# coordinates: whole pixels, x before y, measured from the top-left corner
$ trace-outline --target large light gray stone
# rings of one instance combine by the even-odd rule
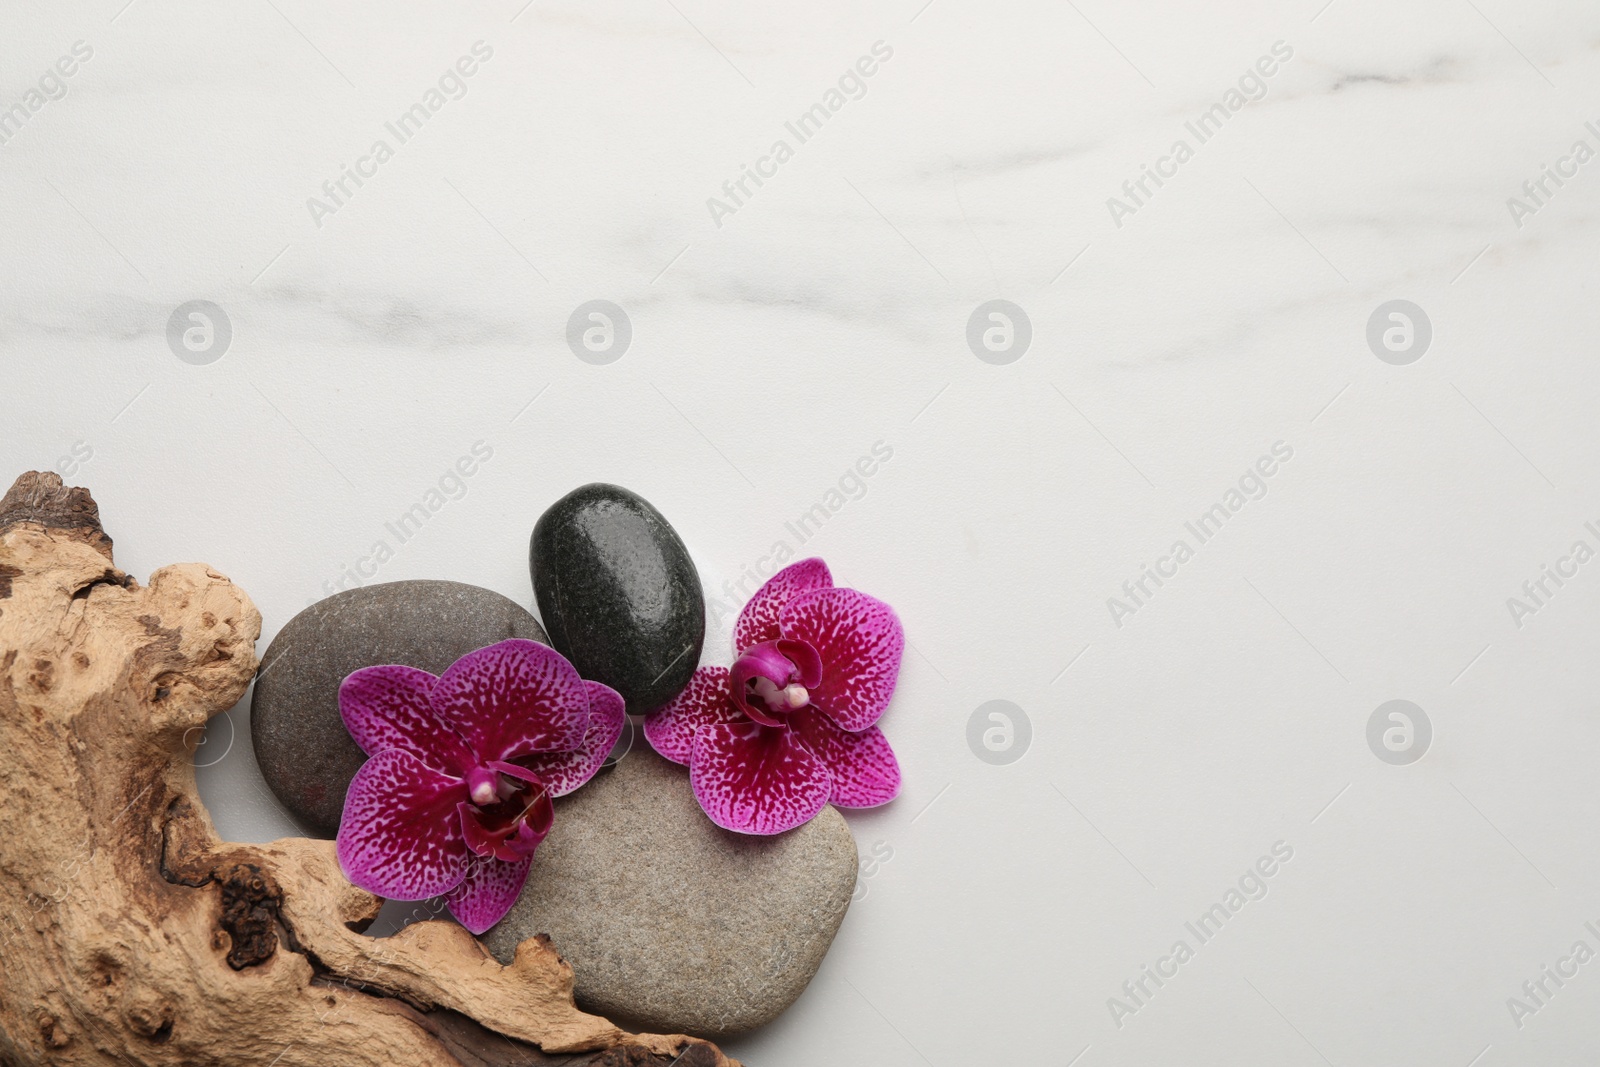
[[[578,1003],[587,1009],[655,1033],[681,1032],[713,1038],[751,1029],[770,1021],[795,1001],[815,974],[849,906],[857,871],[856,843],[843,817],[830,806],[805,826],[775,837],[759,838],[726,832],[709,822],[692,795],[686,770],[642,748],[557,805],[554,829],[537,853],[527,886],[513,911],[484,937],[492,953],[508,963],[521,939],[545,932],[575,970]]]

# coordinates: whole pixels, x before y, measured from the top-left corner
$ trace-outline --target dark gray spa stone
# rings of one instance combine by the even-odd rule
[[[688,772],[639,745],[619,765],[557,803],[553,830],[537,851],[525,889],[510,914],[483,937],[492,954],[509,963],[520,941],[543,932],[574,969],[578,1005],[641,1031],[720,1038],[769,1023],[797,999],[817,972],[849,906],[857,875],[857,845],[843,817],[831,806],[803,826],[773,837],[745,836],[720,829],[703,814],[690,789]]]
[[[256,756],[266,781],[283,804],[311,831],[330,838],[336,834],[348,784],[366,758],[344,728],[337,701],[338,687],[350,672],[370,665],[399,663],[439,674],[466,653],[513,637],[549,643],[538,621],[523,607],[491,590],[457,582],[418,580],[371,585],[338,593],[305,609],[285,626],[269,646],[259,669],[252,700],[251,727]]]
[[[643,498],[618,486],[594,483],[576,489],[552,505],[538,520],[531,539],[530,564],[537,605],[554,647],[570,659],[584,677],[605,683],[623,695],[630,713],[639,715],[666,703],[684,687],[698,664],[706,627],[704,601],[697,571],[680,537],[663,516]]]

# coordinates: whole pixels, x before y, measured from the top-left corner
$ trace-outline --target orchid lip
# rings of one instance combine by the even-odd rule
[[[780,717],[808,706],[810,700],[809,687],[817,685],[821,679],[821,661],[815,650],[805,642],[785,639],[760,643],[746,650],[735,663],[730,673],[731,696],[737,706],[752,720],[765,726],[774,727],[783,725]]]
[[[477,768],[468,774],[475,800],[458,804],[464,838],[469,848],[478,855],[513,862],[530,857],[552,829],[554,813],[549,791],[536,775],[520,767],[517,779],[493,769]],[[478,789],[486,784],[492,792],[488,804],[477,804]],[[476,772],[489,776],[487,780],[478,778]]]

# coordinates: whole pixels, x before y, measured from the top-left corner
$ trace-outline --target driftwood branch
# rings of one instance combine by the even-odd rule
[[[207,719],[238,702],[254,675],[260,618],[246,593],[203,564],[162,568],[143,586],[116,568],[93,499],[52,474],[25,474],[0,504],[0,1049],[4,1065],[226,1065],[230,1067],[521,1067],[525,1065],[737,1067],[713,1046],[681,1036],[633,1035],[573,1006],[573,971],[543,936],[522,943],[511,966],[501,965],[454,923],[426,920],[382,941],[364,936],[382,902],[345,880],[330,842],[289,839],[261,846],[222,843],[197,795],[191,754]]]

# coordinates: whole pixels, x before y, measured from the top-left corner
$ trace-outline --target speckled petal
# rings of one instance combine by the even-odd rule
[[[788,722],[808,747],[824,761],[833,780],[829,802],[840,807],[872,807],[893,800],[901,790],[901,775],[895,755],[882,731],[875,725],[858,732],[843,731],[824,715],[811,708],[806,708],[791,714]]]
[[[722,667],[702,667],[696,670],[689,683],[672,701],[647,715],[644,720],[645,737],[653,749],[664,758],[683,765],[690,764],[694,734],[701,727],[714,723],[730,723],[744,720],[732,704],[729,693],[730,671]]]
[[[393,748],[408,751],[433,768],[460,776],[471,765],[472,757],[461,737],[435,713],[429,696],[438,679],[429,672],[403,665],[378,665],[357,670],[344,679],[338,694],[341,716],[350,735],[369,757]]]
[[[773,835],[807,823],[826,805],[833,783],[826,765],[791,730],[765,727],[752,722],[736,724],[717,723],[704,726],[695,733],[691,766],[691,786],[702,808],[715,824],[729,830],[754,835]]]
[[[440,717],[456,728],[483,760],[508,759],[537,752],[579,749],[588,730],[589,696],[576,669],[555,650],[530,640],[512,639],[466,654],[445,671],[432,692],[432,702]]]
[[[585,784],[599,771],[620,737],[626,719],[625,704],[621,694],[601,683],[585,679],[583,683],[588,693],[590,713],[588,730],[580,748],[566,752],[539,753],[519,758],[517,763],[535,772],[553,797],[565,796]]]
[[[474,935],[481,935],[501,920],[516,902],[526,881],[533,860],[529,857],[516,862],[507,862],[499,859],[474,857],[462,882],[447,898],[450,911],[461,924]]]
[[[810,688],[811,703],[846,731],[856,732],[875,724],[887,707],[894,692],[904,648],[904,632],[898,617],[888,604],[851,589],[831,588],[802,594],[785,605],[779,621],[785,637],[808,641],[822,658],[823,677],[819,685]]]
[[[337,839],[337,855],[347,876],[356,885],[389,900],[420,900],[443,893],[459,885],[470,859],[456,806],[466,797],[464,781],[435,771],[405,749],[388,749],[369,760],[354,777],[348,791]]]
[[[776,640],[780,637],[779,616],[784,606],[792,599],[802,593],[833,586],[832,577],[825,563],[818,557],[796,562],[778,572],[761,587],[741,611],[734,628],[733,639],[735,656],[760,642]]]

